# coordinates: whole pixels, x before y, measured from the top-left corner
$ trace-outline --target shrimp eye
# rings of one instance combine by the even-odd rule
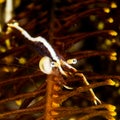
[[[51,74],[52,70],[51,62],[52,62],[51,58],[50,58],[46,56],[45,56],[41,58],[39,62],[39,67],[42,72],[46,74]]]
[[[77,63],[77,59],[73,58],[75,59],[68,59],[67,62],[69,64],[76,64]]]
[[[58,67],[58,63],[57,63],[53,61],[52,63],[51,61],[51,67]]]

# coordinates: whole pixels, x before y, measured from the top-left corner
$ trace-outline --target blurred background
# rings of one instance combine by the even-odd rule
[[[116,82],[115,86],[104,86],[95,88],[95,92],[100,99],[102,101],[116,106],[117,115],[115,120],[119,120],[120,116],[120,106],[119,102],[120,98],[120,89],[119,85],[120,75],[120,34],[119,36],[120,28],[120,4],[119,0],[63,0],[23,0],[0,0],[0,101],[6,99],[5,103],[0,105],[0,113],[4,113],[6,111],[10,111],[16,109],[20,107],[22,103],[22,99],[15,100],[8,102],[10,100],[6,98],[8,98],[24,93],[28,93],[34,91],[38,86],[43,84],[46,79],[46,75],[41,72],[38,65],[40,60],[42,56],[50,56],[47,50],[42,44],[38,45],[34,44],[30,42],[18,31],[14,29],[8,28],[7,23],[16,20],[19,24],[22,27],[33,37],[41,36],[47,39],[54,48],[60,57],[66,60],[70,58],[75,58],[79,61],[75,66],[79,71],[84,73],[88,78],[92,76],[96,76],[97,77],[102,76],[98,80],[112,76],[110,77]],[[24,120],[31,119],[36,119],[29,116],[23,118]],[[77,103],[77,98],[73,101]],[[24,96],[20,97],[24,99]]]

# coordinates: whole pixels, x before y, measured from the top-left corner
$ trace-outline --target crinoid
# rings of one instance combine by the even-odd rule
[[[119,61],[117,58],[117,53],[119,46],[117,39],[118,34],[114,29],[113,31],[114,24],[112,24],[114,21],[113,14],[115,7],[117,10],[117,5],[115,2],[111,2],[107,0],[85,0],[87,1],[79,0],[51,0],[53,1],[45,0],[26,0],[19,3],[18,7],[14,8],[14,16],[8,23],[2,24],[3,30],[0,37],[0,73],[0,120],[72,120],[114,120],[118,118],[117,114],[115,110],[117,106],[117,98],[119,98],[119,89],[115,86],[119,86],[120,77],[117,72]],[[119,114],[119,106],[117,111]]]

